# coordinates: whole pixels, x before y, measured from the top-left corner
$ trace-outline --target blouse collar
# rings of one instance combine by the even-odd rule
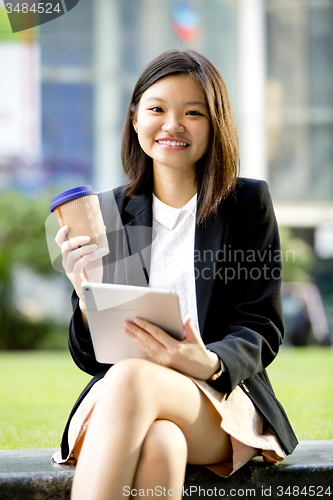
[[[170,230],[174,229],[176,225],[179,218],[180,214],[187,212],[191,214],[195,218],[196,214],[197,200],[197,192],[189,201],[186,205],[181,208],[175,208],[168,205],[164,203],[160,200],[153,194],[153,218],[157,221],[162,224]]]

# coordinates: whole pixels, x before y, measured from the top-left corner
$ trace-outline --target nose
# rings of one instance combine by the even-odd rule
[[[162,126],[162,130],[169,133],[172,137],[172,135],[176,135],[178,133],[184,133],[185,131],[185,127],[182,123],[181,119],[174,114],[169,114],[164,118],[166,118],[164,123]]]

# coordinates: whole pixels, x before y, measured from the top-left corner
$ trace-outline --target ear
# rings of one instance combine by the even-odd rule
[[[132,124],[134,129],[136,133],[138,133],[137,122],[137,111],[135,111],[132,119]]]

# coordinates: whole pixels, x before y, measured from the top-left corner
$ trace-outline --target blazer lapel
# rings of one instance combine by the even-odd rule
[[[144,194],[131,198],[124,210],[132,217],[130,221],[124,225],[123,251],[125,276],[126,284],[137,286],[148,286],[149,278],[151,254],[152,234],[152,204],[151,195]]]
[[[224,229],[224,224],[222,219],[217,216],[212,216],[207,221],[205,227],[201,225],[196,225],[195,235],[194,266],[196,289],[197,306],[198,318],[201,335],[203,335],[204,327],[213,288],[217,264],[216,266],[219,249],[220,251]]]

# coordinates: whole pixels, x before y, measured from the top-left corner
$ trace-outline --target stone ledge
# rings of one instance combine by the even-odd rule
[[[333,500],[333,468],[333,441],[302,441],[291,456],[287,457],[284,462],[276,465],[270,465],[263,462],[261,458],[256,458],[229,478],[225,479],[219,477],[207,469],[195,466],[188,466],[186,476],[183,499],[201,500],[205,498],[219,499],[248,497],[290,500],[297,496],[303,500],[311,496],[315,498],[320,497],[324,500]],[[0,500],[66,500],[70,498],[70,490],[75,467],[53,465],[50,460],[55,449],[0,450]],[[330,487],[330,495],[326,493],[328,487]],[[287,486],[291,488],[288,493]]]

